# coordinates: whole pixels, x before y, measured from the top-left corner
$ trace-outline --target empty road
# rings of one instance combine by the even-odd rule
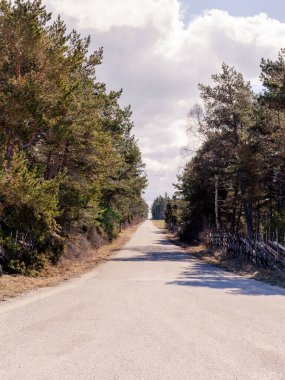
[[[124,248],[94,271],[78,279],[69,281],[58,287],[40,290],[20,298],[0,304],[0,380],[88,379],[109,380],[196,380],[203,379],[224,380],[239,379],[272,380],[285,379],[285,293],[283,289],[233,275],[199,261],[184,253],[180,248],[169,243],[161,232],[149,221],[145,221]]]

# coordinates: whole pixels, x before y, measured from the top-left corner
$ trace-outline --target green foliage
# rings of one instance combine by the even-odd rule
[[[167,205],[170,199],[166,193],[164,197],[160,196],[157,197],[153,202],[151,209],[152,215],[152,219],[157,220],[165,220],[166,214]]]
[[[68,35],[64,22],[59,18],[53,22],[41,1],[17,0],[13,2],[0,0],[0,147],[0,225],[4,255],[0,260],[6,271],[29,274],[42,268],[47,260],[55,263],[59,260],[70,231],[75,229],[89,235],[93,230],[110,239],[114,238],[122,226],[146,218],[147,207],[142,199],[142,193],[146,185],[146,177],[139,149],[132,134],[131,109],[119,107],[120,91],[107,93],[104,84],[96,82],[96,66],[102,62],[102,47],[93,53],[89,51],[90,37],[83,39],[74,31]]]
[[[46,232],[56,235],[60,229],[56,222],[56,218],[59,214],[58,205],[58,200],[59,186],[62,180],[62,175],[52,180],[46,180],[33,168],[29,168],[27,161],[22,155],[16,155],[9,168],[0,168],[0,190],[1,198],[0,219],[3,223],[12,228],[37,228],[33,224],[43,225]]]
[[[177,222],[183,227],[185,238],[196,239],[202,229],[208,226],[241,233],[246,233],[250,236],[278,230],[279,237],[285,234],[284,212],[285,208],[285,179],[284,175],[285,163],[285,110],[284,101],[285,97],[284,80],[285,72],[284,53],[282,49],[276,61],[262,60],[261,67],[262,71],[261,76],[264,88],[263,94],[254,95],[250,86],[236,70],[223,64],[221,73],[212,77],[214,85],[210,86],[199,85],[203,107],[196,107],[190,114],[198,123],[204,142],[196,154],[186,166],[177,184],[178,213],[180,217]]]

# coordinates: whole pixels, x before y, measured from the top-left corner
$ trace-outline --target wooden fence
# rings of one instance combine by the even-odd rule
[[[2,267],[3,263],[7,257],[7,255],[13,255],[14,258],[17,258],[21,256],[25,252],[32,252],[35,248],[35,240],[31,232],[29,230],[25,233],[19,232],[17,229],[17,231],[13,233],[11,232],[9,239],[8,237],[8,242],[9,248],[8,250],[4,248],[4,244],[1,244],[1,240],[0,243],[0,277],[3,273]],[[7,241],[6,244],[7,246]]]
[[[256,239],[253,239],[240,235],[228,233],[210,233],[209,240],[209,245],[213,248],[224,249],[226,253],[243,261],[248,261],[258,266],[275,270],[280,270],[285,269],[285,246],[280,244],[278,241],[265,238],[256,237]]]

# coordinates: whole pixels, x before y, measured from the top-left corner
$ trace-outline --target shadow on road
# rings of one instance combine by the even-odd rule
[[[216,289],[222,289],[231,294],[236,295],[246,295],[250,296],[269,295],[285,295],[285,289],[269,285],[252,279],[248,279],[225,271],[198,260],[192,256],[176,249],[176,247],[166,240],[158,240],[157,245],[147,246],[134,246],[123,249],[129,251],[137,253],[137,255],[129,256],[119,256],[110,259],[110,261],[117,262],[181,262],[184,266],[184,268],[177,278],[170,282],[167,282],[167,285],[190,287],[204,287]],[[166,245],[171,245],[166,249]]]
[[[285,295],[285,290],[281,288],[269,285],[252,279],[248,279],[222,270],[204,263],[194,262],[189,267],[189,269],[183,271],[177,280],[166,283],[169,285],[173,285],[191,287],[204,287],[216,289],[221,289],[225,290],[229,293],[236,295],[246,295],[250,296],[269,295]]]
[[[129,256],[127,257],[121,256],[110,259],[109,261],[131,262],[150,261],[161,261],[168,262],[166,261],[189,262],[195,259],[188,255],[187,255],[180,251],[167,251],[163,248],[156,247],[152,246],[147,247],[132,247],[124,248],[124,251],[130,251],[139,253],[135,256]]]
[[[162,235],[164,233],[163,230],[159,230],[157,231],[152,231],[153,235],[154,234]]]

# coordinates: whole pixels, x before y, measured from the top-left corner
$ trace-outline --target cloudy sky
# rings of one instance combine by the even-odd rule
[[[235,66],[252,84],[254,89],[259,90],[259,66],[261,58],[275,58],[280,48],[285,46],[285,0],[92,0],[45,0],[47,6],[55,15],[60,13],[70,29],[74,28],[83,35],[92,35],[92,49],[104,46],[104,61],[98,70],[97,79],[106,83],[108,89],[123,89],[122,105],[131,104],[133,110],[134,132],[139,141],[149,178],[149,187],[145,195],[146,201],[151,202],[158,194],[173,193],[172,183],[176,182],[176,176],[187,158],[184,148],[189,147],[188,157],[200,145],[195,134],[187,133],[187,114],[191,108],[199,99],[197,87],[198,83],[209,83],[211,75],[220,71],[222,61]]]

